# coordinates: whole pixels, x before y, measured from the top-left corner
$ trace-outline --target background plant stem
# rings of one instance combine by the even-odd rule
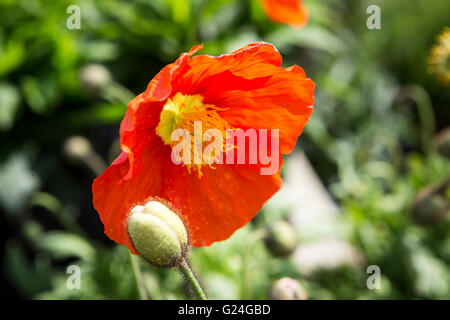
[[[138,290],[140,300],[147,300],[149,299],[148,294],[145,287],[144,282],[141,271],[139,266],[139,262],[136,256],[129,252],[129,255],[132,268],[134,277],[136,282],[136,286]]]

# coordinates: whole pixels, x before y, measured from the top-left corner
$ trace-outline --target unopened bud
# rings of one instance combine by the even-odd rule
[[[149,262],[158,266],[165,267],[172,267],[178,265],[186,255],[188,244],[188,234],[182,221],[179,216],[162,203],[158,201],[149,201],[143,206],[135,206],[130,213],[127,226],[129,235],[134,247],[139,254]]]
[[[446,198],[442,193],[445,191],[446,183],[439,186],[431,186],[424,189],[418,193],[413,203],[411,212],[413,220],[417,224],[424,226],[431,226],[436,224],[443,220],[450,210],[450,206],[449,202]]]
[[[64,153],[68,158],[72,160],[79,161],[87,157],[91,154],[92,148],[90,142],[85,138],[81,136],[72,136],[65,141],[64,146]]]
[[[278,280],[271,286],[269,298],[272,300],[308,300],[308,295],[306,291],[300,283],[294,279],[287,277],[285,277]]]
[[[80,82],[82,87],[88,95],[94,95],[98,94],[101,89],[110,84],[112,80],[112,76],[109,70],[104,66],[100,64],[87,64],[80,69],[79,74]]]
[[[104,160],[95,152],[89,140],[81,136],[73,136],[64,141],[63,151],[68,160],[74,163],[81,163],[91,169],[95,174],[100,175],[106,168],[106,164]]]
[[[291,225],[285,221],[277,221],[272,225],[267,228],[267,233],[264,240],[267,248],[271,253],[275,256],[281,257],[288,256],[294,251],[297,245],[297,239],[295,231]]]
[[[435,145],[438,152],[443,156],[449,159],[450,159],[450,127],[446,127],[448,128],[444,129],[438,133],[434,139],[434,145]]]

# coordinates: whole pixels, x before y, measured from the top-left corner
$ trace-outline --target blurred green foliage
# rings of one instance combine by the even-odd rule
[[[210,297],[225,299],[266,299],[271,284],[281,277],[288,276],[299,280],[313,299],[375,299],[450,298],[450,215],[431,226],[423,227],[414,223],[410,213],[415,195],[423,188],[440,183],[450,176],[449,160],[437,153],[432,143],[436,131],[450,124],[450,91],[427,73],[427,56],[437,36],[450,20],[449,0],[385,1],[305,0],[311,14],[307,28],[297,29],[269,22],[258,0],[137,0],[133,1],[105,0],[52,1],[48,0],[0,0],[0,210],[2,233],[2,295],[40,299],[131,299],[139,298],[126,248],[113,245],[103,234],[102,226],[91,204],[90,185],[94,176],[87,163],[72,162],[62,151],[64,140],[75,134],[85,135],[99,154],[110,163],[118,153],[118,125],[131,98],[144,90],[150,79],[166,64],[175,60],[180,53],[201,42],[205,43],[204,53],[218,55],[254,41],[266,41],[275,45],[283,56],[285,65],[299,64],[316,83],[316,109],[299,143],[333,197],[341,206],[340,222],[349,230],[344,236],[364,257],[364,264],[358,267],[346,265],[305,274],[290,257],[273,257],[265,246],[261,235],[268,221],[289,217],[291,213],[272,207],[264,209],[257,219],[227,240],[207,248],[193,249],[191,261]],[[192,298],[176,271],[163,270],[141,263],[146,286],[152,299]],[[382,29],[373,31],[366,28],[366,9],[370,3],[380,5],[382,14]],[[67,265],[79,265],[82,272],[82,290],[67,290]],[[379,265],[382,272],[381,290],[367,290],[366,266]],[[67,7],[73,3],[81,7],[81,30],[66,29]],[[299,233],[299,247],[309,240]],[[448,204],[450,193],[442,194]]]

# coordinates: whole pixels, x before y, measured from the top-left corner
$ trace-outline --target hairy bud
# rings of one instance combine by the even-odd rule
[[[414,202],[412,209],[412,217],[415,223],[419,225],[426,226],[430,226],[435,225],[442,221],[448,213],[450,209],[449,201],[443,196],[437,193],[431,193],[433,192],[419,195]]]
[[[450,127],[447,127],[438,133],[436,137],[434,139],[434,145],[435,145],[438,152],[443,156],[449,159],[450,159]]]
[[[186,254],[188,246],[188,234],[184,225],[178,215],[161,202],[157,201],[149,201],[143,206],[135,206],[130,213],[127,226],[129,236],[136,250],[144,258],[149,262],[155,265],[163,267],[172,267],[177,265],[182,261]]]
[[[96,95],[101,89],[110,84],[112,80],[112,76],[108,69],[104,66],[100,64],[87,64],[80,69],[79,76],[82,88],[86,91],[87,94],[92,95]]]
[[[270,291],[270,299],[275,300],[307,300],[308,296],[306,291],[300,283],[294,279],[287,277],[285,277],[278,280],[271,286]]]
[[[281,257],[288,256],[294,251],[297,245],[297,238],[294,230],[290,224],[285,221],[277,221],[272,225],[267,228],[267,233],[265,239],[264,239],[267,249],[275,256]]]
[[[79,161],[80,159],[84,159],[86,157],[92,152],[92,148],[90,143],[86,138],[79,136],[72,136],[65,141],[64,146],[64,152],[67,157],[74,160]]]
[[[450,210],[450,203],[448,196],[450,189],[450,177],[438,183],[427,186],[420,190],[416,195],[412,204],[411,211],[412,218],[416,224],[424,226],[430,226],[435,225],[444,219],[448,214]]]

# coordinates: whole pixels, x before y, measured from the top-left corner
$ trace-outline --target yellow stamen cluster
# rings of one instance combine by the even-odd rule
[[[450,28],[446,28],[438,37],[437,41],[438,43],[431,49],[430,54],[428,61],[429,65],[429,71],[434,74],[439,81],[444,84],[450,84]]]
[[[209,155],[202,153],[205,142],[210,144],[212,136],[206,131],[209,129],[219,130],[224,138],[226,135],[226,131],[232,127],[218,113],[227,109],[203,103],[204,97],[198,94],[194,95],[185,95],[178,92],[172,98],[168,99],[162,110],[160,117],[160,122],[156,128],[156,132],[161,138],[165,144],[173,147],[180,141],[172,141],[172,133],[177,129],[183,129],[190,134],[191,146],[191,156],[192,162],[188,164],[184,163],[190,173],[192,169],[196,170],[201,178],[201,166],[206,165],[214,168],[212,165],[219,156],[213,152]],[[196,122],[201,122],[201,135],[194,135],[194,126]],[[226,143],[223,143],[222,153],[227,153]],[[201,159],[201,161],[194,161],[194,159]]]

